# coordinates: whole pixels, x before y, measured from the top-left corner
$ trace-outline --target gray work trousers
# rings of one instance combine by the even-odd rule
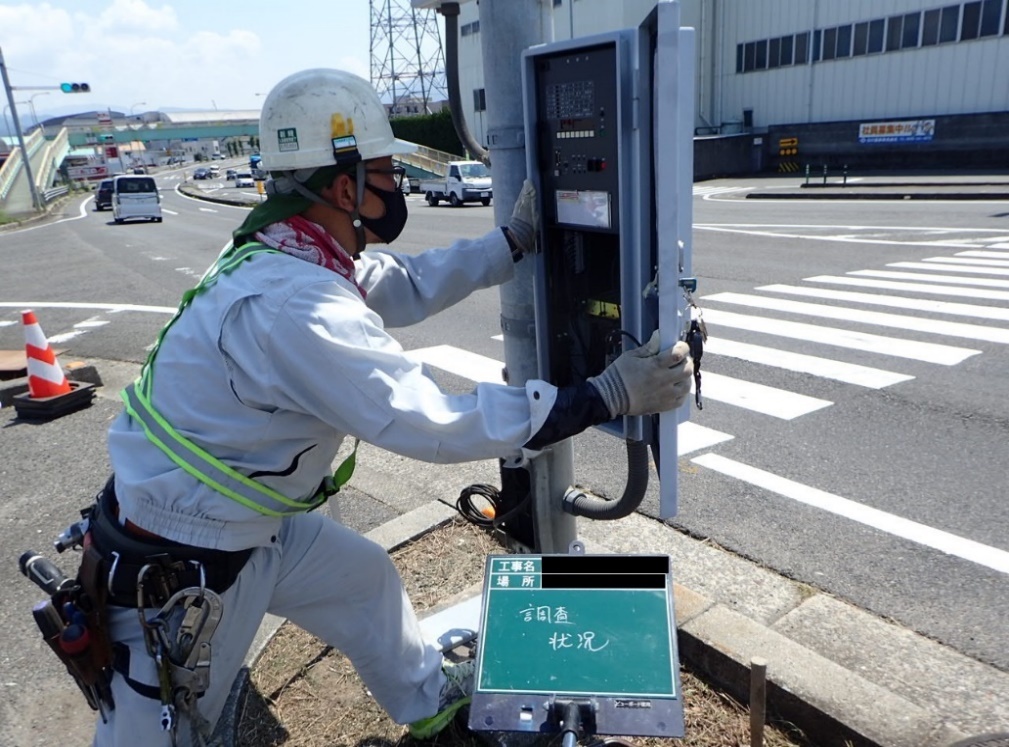
[[[441,671],[442,656],[436,647],[422,640],[418,622],[394,564],[381,546],[319,512],[286,518],[275,543],[255,550],[234,584],[222,595],[223,615],[213,639],[209,690],[198,700],[201,715],[215,725],[264,615],[268,612],[288,619],[346,655],[378,703],[398,723],[407,723],[436,714],[444,676]],[[115,706],[106,725],[98,718],[93,747],[135,746],[158,747],[171,745],[170,735],[160,729],[161,702],[139,695],[117,674],[111,682]],[[130,677],[157,689],[157,666],[146,650],[137,610],[111,607],[110,628],[112,639],[130,647]],[[190,723],[181,717],[177,733],[179,747],[190,746]],[[148,610],[149,618],[158,610]]]

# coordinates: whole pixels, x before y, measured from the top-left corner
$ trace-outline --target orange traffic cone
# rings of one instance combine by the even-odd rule
[[[34,399],[62,395],[71,392],[71,386],[56,358],[55,354],[44,335],[33,311],[25,310],[22,314],[25,333],[29,396]]]

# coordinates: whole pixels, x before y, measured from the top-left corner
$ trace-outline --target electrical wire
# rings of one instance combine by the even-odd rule
[[[455,507],[459,514],[468,521],[478,526],[503,533],[502,524],[525,508],[531,499],[531,494],[527,493],[525,497],[515,506],[504,514],[498,515],[501,502],[500,489],[488,484],[474,484],[463,489],[457,499]],[[479,496],[489,504],[490,511],[489,515],[475,506],[473,496]]]

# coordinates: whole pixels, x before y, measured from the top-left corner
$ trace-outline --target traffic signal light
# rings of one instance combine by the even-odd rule
[[[68,83],[61,83],[60,88],[63,93],[90,93],[90,85],[87,83]]]

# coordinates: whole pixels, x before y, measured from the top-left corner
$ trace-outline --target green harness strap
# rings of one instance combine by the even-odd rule
[[[213,285],[222,273],[229,273],[243,262],[259,254],[282,252],[256,243],[248,243],[237,249],[233,247],[225,251],[195,287],[185,292],[177,312],[160,332],[141,370],[140,378],[121,392],[128,413],[143,426],[147,438],[184,471],[224,495],[251,509],[268,516],[284,516],[313,510],[347,483],[354,472],[359,439],[355,439],[353,451],[325,481],[316,494],[306,502],[293,500],[253,479],[241,474],[180,434],[151,404],[153,381],[153,362],[167,332],[196,297]]]

